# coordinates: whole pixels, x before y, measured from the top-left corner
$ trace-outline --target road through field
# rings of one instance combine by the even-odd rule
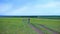
[[[53,33],[51,34],[60,34],[60,32],[58,32],[45,26],[41,24],[38,24],[39,26],[44,28],[49,31]]]
[[[40,28],[43,28],[49,32],[52,32],[51,33],[52,34],[60,34],[60,32],[58,32],[45,26],[46,25],[38,24],[36,24],[40,26],[41,27],[39,28],[37,27],[33,24],[30,23],[30,19],[27,20],[23,20],[23,22],[27,22],[28,25],[35,31],[39,34],[45,34]],[[50,34],[50,33],[49,33],[49,34]]]
[[[33,25],[29,23],[29,26],[39,34],[44,34],[42,31]]]

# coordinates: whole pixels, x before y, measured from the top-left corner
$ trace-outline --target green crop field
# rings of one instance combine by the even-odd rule
[[[39,34],[29,26],[27,18],[0,18],[0,34]],[[40,24],[46,26],[46,27],[58,32],[60,32],[60,20],[58,19],[47,19],[35,18],[30,18],[30,23],[34,25],[36,27],[40,29],[46,34],[53,34],[47,30],[43,27],[42,27],[39,25],[37,24]]]
[[[23,18],[0,18],[0,34],[37,34],[36,31],[35,31],[31,28],[28,26],[28,24],[26,23],[26,21],[23,22]],[[25,20],[27,20],[25,19]]]
[[[34,24],[41,24],[47,27],[56,31],[59,31],[60,33],[60,20],[58,19],[40,19],[42,18],[39,19],[35,18],[31,18],[31,21],[30,22]]]

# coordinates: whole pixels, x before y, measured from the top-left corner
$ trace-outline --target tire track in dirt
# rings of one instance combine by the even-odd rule
[[[39,34],[44,34],[40,29],[36,27],[32,24],[29,23],[29,26]]]
[[[60,34],[60,32],[58,32],[45,26],[41,24],[36,24],[39,25],[41,27],[42,27],[51,32],[53,33],[51,34]]]

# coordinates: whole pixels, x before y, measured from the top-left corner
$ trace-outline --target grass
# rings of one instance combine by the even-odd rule
[[[52,34],[52,32],[47,30],[46,29],[42,27],[37,24],[32,23],[34,24],[33,25],[39,29],[45,34]]]
[[[23,19],[24,18],[0,18],[0,34],[36,34],[38,33],[31,28],[29,26],[27,22],[27,18]],[[41,24],[47,27],[56,31],[60,32],[60,20],[58,19],[43,19],[39,18],[41,19],[37,18],[31,18],[30,23],[34,24],[37,28],[41,29],[45,34],[52,34],[52,33],[43,28],[42,28],[38,25],[36,24]]]
[[[35,18],[31,18],[31,21],[30,22],[34,24],[40,24],[44,25],[49,28],[54,29],[52,30],[59,31],[60,33],[60,20],[52,19],[40,19],[42,18],[39,19]]]
[[[26,21],[24,23],[23,19],[24,20],[23,18],[0,18],[0,34],[38,34],[36,32],[29,27]],[[25,20],[26,20],[27,19],[25,19]]]

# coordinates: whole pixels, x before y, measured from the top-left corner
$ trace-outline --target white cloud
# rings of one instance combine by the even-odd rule
[[[58,14],[60,13],[59,10],[60,12],[59,8],[60,10],[60,2],[50,2],[46,4],[37,4],[39,5],[35,4],[37,5],[32,5],[31,3],[27,3],[25,7],[25,4],[24,7],[23,5],[21,9],[20,5],[18,9],[16,9],[12,8],[12,10],[9,11],[9,9],[11,9],[11,5],[4,6],[4,10],[1,11],[4,12],[5,10],[4,16],[5,15],[44,15],[48,14],[46,15]],[[8,12],[5,11],[7,11],[8,9]],[[58,8],[58,9],[57,10],[57,8]]]
[[[6,15],[15,15],[25,13],[28,9],[28,7],[21,7],[23,8],[19,8],[15,10],[13,10],[5,14]]]
[[[39,4],[34,7],[38,8],[55,8],[59,6],[60,6],[60,2],[50,2],[46,4]]]
[[[12,8],[12,4],[0,4],[0,13],[6,12],[7,11]]]
[[[42,4],[37,5],[33,5],[32,7],[28,5],[29,6],[25,6],[21,8],[15,9],[17,10],[12,10],[12,11],[5,14],[6,15],[42,15],[46,14],[44,15],[48,14],[49,15],[56,14],[60,13],[59,10],[60,12],[60,10],[56,8],[59,8],[60,7],[59,4],[60,6],[60,2],[49,2],[49,3],[41,5]],[[59,6],[59,7],[58,7],[58,6]]]

